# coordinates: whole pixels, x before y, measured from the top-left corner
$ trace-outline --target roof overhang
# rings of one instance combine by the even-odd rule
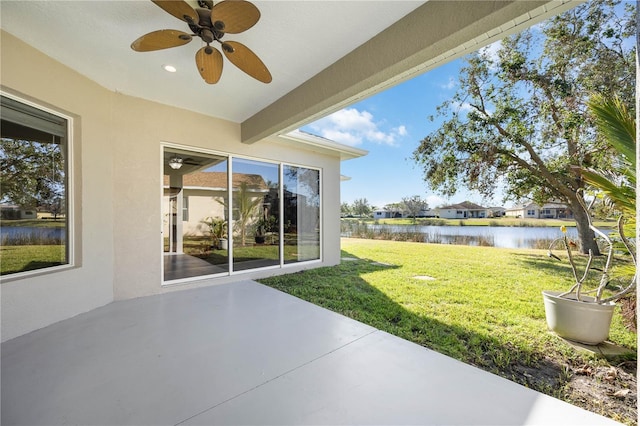
[[[293,144],[297,146],[303,145],[312,151],[324,154],[333,155],[339,155],[341,161],[352,159],[364,156],[368,154],[368,151],[342,144],[308,133],[298,130],[294,130],[290,132],[279,136],[280,140],[287,144]]]
[[[268,136],[293,130],[360,100],[436,67],[567,10],[579,4],[568,0],[550,1],[477,1],[458,0],[438,1],[430,0],[307,81],[248,119],[241,123],[241,138],[244,143],[253,143]]]

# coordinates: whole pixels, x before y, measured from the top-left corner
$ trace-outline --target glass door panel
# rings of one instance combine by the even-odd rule
[[[164,155],[163,202],[164,278],[167,281],[229,272],[228,230],[228,159],[222,156],[165,148]]]
[[[320,259],[320,174],[319,170],[284,165],[283,171],[284,181],[284,264]]]
[[[279,174],[279,166],[274,164],[244,159],[233,159],[232,169],[233,173],[232,180],[233,196],[232,200],[233,222],[233,270],[236,271],[276,265],[280,264]]]

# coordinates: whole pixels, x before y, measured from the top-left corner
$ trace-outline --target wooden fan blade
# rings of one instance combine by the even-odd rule
[[[215,4],[211,13],[211,20],[214,27],[218,29],[216,22],[220,21],[224,23],[224,29],[220,30],[226,33],[235,34],[240,33],[250,28],[257,23],[260,17],[260,13],[257,7],[248,1],[242,0],[226,0]]]
[[[201,76],[207,84],[214,84],[218,82],[222,74],[223,60],[221,53],[213,47],[207,46],[198,50],[196,54],[196,63]]]
[[[182,0],[152,0],[153,3],[157,5],[170,14],[188,23],[188,20],[184,17],[186,16],[190,17],[193,21],[198,22],[198,16],[195,10],[184,1]]]
[[[159,30],[143,35],[131,44],[132,49],[139,52],[153,51],[180,46],[190,42],[192,38],[189,34],[176,30]]]
[[[256,79],[264,83],[269,83],[272,81],[272,77],[266,66],[254,52],[244,45],[238,42],[232,41],[223,42],[223,51],[226,57],[235,65],[244,72]],[[234,51],[229,53],[229,49],[225,49],[225,45],[230,46]]]

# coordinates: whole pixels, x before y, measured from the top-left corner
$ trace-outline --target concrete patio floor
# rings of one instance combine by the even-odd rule
[[[119,301],[6,342],[2,344],[2,425],[100,424],[104,425],[291,424],[335,424],[508,425],[551,424],[600,425],[617,423],[388,334],[251,281],[244,281],[124,301]]]

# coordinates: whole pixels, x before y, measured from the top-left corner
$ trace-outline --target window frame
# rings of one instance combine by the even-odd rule
[[[75,174],[76,176],[75,163],[75,159],[74,130],[75,126],[74,117],[50,106],[45,106],[43,102],[33,101],[21,96],[0,89],[0,96],[7,98],[25,105],[56,116],[66,121],[66,161],[65,165],[66,183],[65,191],[66,201],[66,242],[67,264],[46,267],[7,275],[0,275],[0,283],[4,283],[42,275],[47,275],[66,271],[78,267],[79,263],[77,256],[76,243],[76,222],[75,217],[76,201]]]
[[[319,258],[291,263],[284,263],[284,238],[280,237],[280,256],[278,264],[250,269],[234,270],[233,265],[233,237],[231,232],[228,236],[229,252],[228,258],[229,262],[229,272],[217,274],[206,275],[166,281],[164,277],[164,268],[161,268],[161,287],[166,287],[187,284],[208,279],[226,278],[268,270],[282,270],[298,268],[302,265],[309,265],[315,263],[322,263],[324,259],[324,183],[323,168],[283,161],[237,154],[220,150],[185,145],[162,141],[160,145],[159,155],[160,175],[161,183],[163,178],[163,154],[166,149],[172,149],[190,151],[195,153],[225,156],[228,162],[228,188],[232,188],[233,160],[238,159],[268,163],[278,166],[278,171],[280,183],[279,188],[279,211],[283,216],[284,206],[284,192],[283,175],[285,166],[304,168],[315,170],[319,172],[319,195],[320,199],[319,218],[321,228],[319,242]],[[231,194],[229,194],[229,207],[228,212],[230,221],[232,217],[233,203]],[[160,195],[160,216],[162,216],[162,207],[163,185],[161,184],[159,189]],[[163,257],[163,237],[161,231],[159,241],[160,250]],[[282,237],[284,230],[284,222],[280,219],[279,232]]]

